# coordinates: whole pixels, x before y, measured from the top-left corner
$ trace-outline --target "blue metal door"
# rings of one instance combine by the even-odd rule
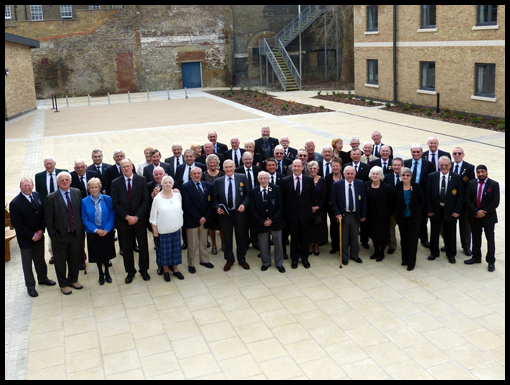
[[[198,88],[202,87],[201,70],[201,62],[188,62],[186,63],[181,63],[182,69],[182,74],[183,88]]]

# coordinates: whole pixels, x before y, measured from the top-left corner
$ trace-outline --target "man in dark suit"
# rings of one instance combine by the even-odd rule
[[[274,184],[280,186],[281,182],[285,176],[277,171],[277,162],[275,158],[268,158],[265,163],[266,171],[268,172],[269,176],[269,183]],[[275,152],[277,151],[275,148]]]
[[[167,175],[170,175],[171,172],[170,165],[166,163],[161,162],[161,154],[159,150],[157,149],[153,149],[150,153],[152,164],[150,164],[144,167],[143,174],[144,178],[145,178],[147,183],[153,180],[153,172],[154,168],[158,167],[162,167]]]
[[[147,223],[149,196],[146,180],[135,173],[133,165],[129,159],[124,159],[121,163],[121,168],[123,175],[114,180],[111,187],[111,196],[114,209],[116,213],[115,222],[115,226],[118,231],[119,244],[123,252],[123,256],[125,269],[128,274],[125,280],[127,284],[131,283],[136,273],[134,262],[133,250],[135,237],[138,242],[139,252],[139,270],[145,282],[151,279],[148,273],[149,265],[149,257],[147,235]]]
[[[111,196],[111,185],[113,181],[117,178],[122,175],[121,166],[120,167],[121,162],[125,157],[125,152],[120,149],[114,150],[113,158],[115,163],[110,167],[108,168],[103,176],[103,187],[107,195]]]
[[[430,174],[428,178],[426,201],[428,215],[431,221],[431,225],[430,248],[431,254],[427,259],[434,260],[440,256],[439,241],[440,230],[442,225],[446,254],[450,263],[455,263],[456,249],[456,222],[462,211],[464,200],[464,186],[461,177],[457,174],[450,172],[450,161],[447,156],[442,156],[439,160],[440,171]]]
[[[212,187],[209,182],[201,181],[202,175],[202,169],[193,166],[191,174],[191,180],[183,184],[181,188],[184,227],[187,233],[188,248],[187,249],[188,269],[190,273],[194,274],[196,270],[194,261],[196,252],[198,246],[200,261],[200,265],[210,268],[214,267],[209,261],[209,255],[207,249],[207,243],[208,229],[211,222],[212,207]]]
[[[206,159],[208,155],[215,154],[218,156],[220,169],[224,168],[223,167],[223,164],[225,160],[223,153],[216,153],[214,150],[214,144],[211,142],[206,142],[203,147],[202,153],[203,154],[196,158],[196,162],[203,164],[206,164]]]
[[[280,138],[280,145],[282,145],[284,149],[284,154],[285,158],[287,158],[293,161],[297,158],[298,150],[289,146],[290,145],[290,141],[287,135]]]
[[[259,186],[250,191],[250,205],[253,219],[256,224],[261,254],[262,264],[261,271],[266,271],[271,264],[269,234],[271,233],[274,246],[274,254],[275,265],[280,273],[284,273],[283,261],[284,257],[282,243],[282,230],[285,226],[283,218],[283,201],[279,185],[269,184],[269,173],[262,171],[258,175]]]
[[[194,151],[190,149],[184,150],[184,159],[185,163],[179,166],[176,171],[174,179],[174,183],[175,183],[174,187],[179,188],[184,184],[191,180],[191,171],[193,167],[199,167],[204,173],[207,169],[206,165],[202,163],[195,160]]]
[[[255,140],[255,153],[261,154],[261,159],[264,160],[274,156],[274,149],[279,143],[278,139],[270,137],[270,129],[267,125],[261,129],[262,137]]]
[[[228,146],[222,143],[217,142],[217,133],[214,131],[210,131],[207,137],[208,141],[212,143],[213,147],[213,152],[211,152],[217,154],[221,154],[223,155],[227,150],[228,152]],[[202,153],[205,153],[205,146],[206,145],[202,146]]]
[[[67,172],[60,172],[57,177],[58,189],[47,196],[44,209],[44,217],[53,248],[55,269],[59,285],[63,294],[68,295],[73,293],[70,287],[80,290],[84,287],[78,282],[79,270],[79,263],[83,255],[83,246],[84,228],[81,219],[81,191],[71,187],[71,175]]]
[[[249,187],[245,174],[234,174],[235,166],[234,162],[230,160],[226,160],[223,167],[225,173],[225,177],[215,180],[213,187],[213,209],[216,210],[219,216],[219,223],[220,227],[224,232],[224,257],[227,261],[224,267],[224,271],[229,271],[235,262],[233,251],[233,237],[235,228],[235,233],[237,248],[237,259],[239,264],[245,269],[251,269],[245,258],[248,246],[248,224],[249,218],[247,210],[249,203]]]
[[[344,164],[344,168],[350,166],[354,167],[356,173],[355,178],[364,182],[369,180],[370,166],[360,161],[362,153],[360,149],[358,148],[351,151],[350,154],[352,162],[345,165]]]
[[[476,169],[477,179],[469,181],[465,201],[468,207],[469,213],[469,219],[472,235],[472,251],[473,255],[471,259],[464,261],[465,264],[470,264],[481,263],[482,253],[481,255],[482,231],[484,231],[487,242],[487,249],[486,260],[488,264],[488,271],[492,273],[495,269],[495,236],[494,231],[495,225],[498,221],[496,210],[500,202],[500,190],[499,183],[493,180],[488,178],[488,172],[485,165],[479,165]]]
[[[375,160],[371,162],[370,167],[378,166],[382,168],[385,175],[391,172],[392,170],[392,160],[391,151],[390,147],[386,145],[382,145],[381,148],[379,155],[380,155],[380,158]]]
[[[303,174],[303,162],[298,159],[293,161],[291,168],[294,174],[283,179],[281,183],[283,200],[284,200],[285,214],[286,223],[289,228],[289,232],[291,236],[291,256],[292,262],[291,266],[293,269],[297,268],[300,257],[304,267],[309,269],[310,265],[308,259],[308,248],[310,236],[310,230],[313,220],[312,201],[315,197],[316,193],[315,186],[312,178]]]
[[[466,191],[469,181],[476,179],[475,178],[475,166],[465,161],[464,160],[464,150],[460,147],[455,147],[453,150],[453,157],[454,159],[451,170],[462,177],[465,189]],[[463,210],[458,220],[461,243],[465,256],[472,256],[471,245],[471,231],[469,223],[467,204],[464,204]]]
[[[412,158],[404,161],[404,166],[410,169],[413,173],[412,182],[418,183],[424,193],[427,191],[427,183],[428,175],[435,170],[434,165],[426,159],[422,157],[423,151],[421,144],[416,143],[411,145],[411,152]],[[427,227],[427,213],[423,212],[423,219],[420,226],[420,232],[419,236],[421,244],[428,249],[431,246],[428,240]]]
[[[56,177],[59,173],[68,170],[62,169],[56,169],[56,162],[54,156],[47,156],[44,160],[44,166],[46,170],[35,175],[35,187],[36,191],[40,193],[43,206],[45,203],[45,198],[52,192],[58,190],[57,181]]]
[[[377,130],[373,132],[371,137],[374,143],[373,144],[373,155],[378,158],[382,158],[381,152],[382,148],[385,144],[381,142],[382,138],[382,134],[378,131]],[[391,146],[388,146],[390,153],[389,157],[390,161],[390,163],[393,158],[393,150]]]
[[[241,166],[242,166],[242,157],[243,153],[247,150],[240,148],[239,149],[240,142],[239,138],[237,136],[233,136],[230,141],[231,145],[232,148],[224,153],[223,155],[224,155],[225,160],[229,159],[234,161],[236,169],[237,168]],[[204,162],[202,163],[205,163],[205,159]]]
[[[342,263],[347,265],[349,258],[349,246],[350,248],[350,258],[359,263],[363,263],[359,256],[359,240],[358,238],[360,223],[365,221],[367,210],[366,196],[364,184],[361,180],[355,178],[356,173],[353,166],[345,166],[343,173],[345,178],[333,183],[331,195],[331,200],[333,212],[337,220],[342,219]]]
[[[274,158],[276,162],[276,171],[286,176],[289,175],[288,172],[291,171],[291,167],[290,167],[294,159],[297,159],[297,152],[296,151],[296,156],[292,160],[290,157],[286,157],[285,155],[285,151],[282,145],[279,145],[274,148]],[[267,165],[265,170],[270,171],[268,170],[267,169]]]
[[[103,182],[103,176],[107,169],[107,168],[111,167],[111,164],[103,163],[103,155],[102,150],[98,149],[94,149],[92,152],[92,157],[93,163],[89,166],[87,167],[87,171],[93,171],[97,172],[100,176],[101,181]]]
[[[29,178],[23,178],[20,182],[21,193],[11,201],[9,207],[11,223],[15,230],[18,244],[20,248],[23,271],[28,294],[32,297],[37,297],[38,293],[35,289],[35,281],[32,268],[33,262],[37,275],[38,283],[50,286],[54,286],[57,283],[47,278],[47,266],[44,257],[44,233],[45,229],[44,218],[44,207],[39,193],[32,191],[34,186],[33,181]]]
[[[422,157],[432,163],[435,172],[439,171],[439,158],[442,156],[447,156],[451,161],[451,157],[450,153],[438,149],[439,143],[437,138],[433,136],[428,138],[427,146],[428,144],[429,149],[423,153]]]
[[[74,170],[76,171],[71,172],[72,181],[71,186],[80,190],[81,191],[82,199],[86,198],[89,194],[87,187],[88,181],[93,178],[98,178],[101,180],[100,176],[97,172],[88,170],[86,165],[83,159],[77,159],[74,163]]]
[[[183,164],[184,163],[184,159],[182,153],[183,149],[181,144],[175,142],[172,146],[172,151],[174,155],[168,158],[166,158],[164,162],[169,165],[171,171],[167,174],[173,178],[174,178],[176,170],[178,166]]]

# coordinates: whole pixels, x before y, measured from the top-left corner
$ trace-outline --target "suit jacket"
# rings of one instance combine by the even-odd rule
[[[258,179],[257,181],[258,174],[262,169],[258,166],[252,165],[252,167],[251,167],[254,179],[253,182],[254,182],[254,186],[258,186],[259,184]],[[248,178],[246,174],[244,166],[241,166],[235,169],[235,173],[237,173],[244,174],[246,177],[248,182]],[[251,188],[253,187],[249,186],[251,190]]]
[[[253,219],[255,220],[257,227],[257,233],[265,233],[269,231],[277,231],[282,229],[285,227],[285,223],[283,219],[283,200],[280,187],[273,184],[268,184],[267,191],[267,199],[263,200],[263,195],[259,185],[250,191],[250,205]],[[264,222],[269,218],[272,222],[271,227],[264,226]]]
[[[335,216],[341,215],[343,216],[347,214],[345,186],[347,182],[344,178],[332,184],[331,199],[333,212]],[[366,218],[367,212],[367,205],[365,187],[364,182],[355,178],[353,182],[354,191],[356,215],[358,223],[360,223],[362,218]]]
[[[111,191],[111,196],[113,204],[113,207],[116,213],[115,226],[119,231],[128,231],[130,228],[137,229],[147,226],[149,196],[146,179],[133,172],[132,179],[132,198],[130,200],[128,195],[124,176],[119,177],[112,182]],[[139,219],[137,223],[131,227],[130,226],[125,218],[128,215],[133,216],[137,216]]]
[[[147,183],[152,181],[153,179],[154,181],[153,172],[154,168],[155,168],[153,164],[152,164],[145,166],[143,170],[143,176],[146,180]],[[158,166],[162,167],[167,175],[170,175],[171,170],[169,164],[162,162],[160,162]]]
[[[176,170],[175,163],[175,156],[172,156],[168,158],[165,158],[164,163],[168,164],[169,166],[170,171],[168,174],[170,177],[171,175],[173,179],[174,178]],[[182,160],[180,160],[180,165],[184,164],[184,159],[182,155],[181,156]]]
[[[210,183],[202,181],[200,182],[203,190],[203,197],[201,198],[195,182],[191,180],[182,185],[181,189],[183,214],[184,223],[183,228],[196,228],[200,226],[199,222],[202,217],[206,218],[205,228],[209,228],[211,221],[211,216],[213,207],[212,192],[212,187]]]
[[[183,181],[184,173],[189,171],[187,171],[188,167],[186,163],[183,164],[178,166],[178,167],[175,174],[174,180],[175,188],[179,188],[183,185]],[[195,161],[195,165],[192,167],[198,167],[203,171],[201,172],[205,172],[208,170],[207,169],[206,165]]]
[[[287,176],[278,172],[275,172],[274,179],[274,183],[271,184],[277,184],[275,185],[281,186],[281,184],[282,180]],[[271,183],[271,175],[269,175],[269,183]]]
[[[413,231],[419,231],[424,215],[424,210],[426,207],[425,199],[423,191],[418,183],[411,182],[411,200],[410,204],[411,216],[411,221],[407,224],[411,226]],[[399,182],[395,188],[396,196],[396,200],[395,217],[397,224],[401,224],[404,218],[404,212],[406,208],[404,196],[403,182]]]
[[[225,144],[217,142],[217,151],[215,151],[215,154],[221,154],[223,155],[227,150],[228,152],[228,146]],[[204,148],[202,145],[202,154],[205,154]]]
[[[423,158],[422,157],[421,171],[419,185],[424,193],[427,189],[427,182],[428,176],[430,173],[435,172],[435,167],[432,163],[427,160]],[[413,169],[414,159],[411,158],[404,161],[404,166],[409,168],[412,172]]]
[[[370,165],[369,167],[366,163],[360,162],[358,164],[358,170],[356,174],[355,179],[358,179],[362,181],[368,181],[369,179]],[[343,168],[345,169],[345,167],[350,166],[354,166],[351,161],[351,163],[346,164]]]
[[[269,137],[268,142],[269,142],[270,152],[269,156],[266,156],[263,145],[264,141],[262,137],[255,140],[255,153],[257,153],[261,155],[262,160],[264,160],[270,157],[274,157],[274,149],[279,143],[278,139],[271,137]]]
[[[95,225],[95,207],[91,194],[82,200],[81,211],[81,216],[84,226],[85,232],[90,233],[94,233],[96,229],[106,230],[108,232],[112,231],[114,227],[115,219],[115,214],[111,197],[106,195],[100,194],[101,200],[101,216],[102,222],[100,226]]]
[[[370,168],[375,167],[373,166],[378,166],[382,168],[383,164],[382,166],[383,161],[381,157],[377,159],[370,162]],[[390,157],[387,162],[387,169],[384,174],[386,174],[385,175],[393,171],[392,170],[391,157]]]
[[[80,178],[76,172],[77,171],[74,171],[70,173],[72,178],[71,187],[73,187],[79,189],[82,195],[82,199],[86,198],[89,194],[88,189],[87,191],[87,186],[85,186],[85,191],[83,185],[80,181]],[[92,178],[97,178],[101,180],[101,178],[99,174],[95,171],[88,171],[87,169],[86,174],[86,182],[87,182]]]
[[[221,230],[222,229],[226,229],[228,225],[228,215],[235,215],[238,224],[246,224],[249,220],[248,212],[249,208],[249,195],[250,187],[245,174],[241,174],[235,173],[235,185],[236,195],[234,205],[234,210],[229,212],[229,214],[218,215]],[[226,207],[228,207],[227,197],[225,191],[225,185],[227,176],[215,180],[213,187],[213,209],[217,211],[220,204],[222,204]],[[244,205],[245,209],[242,213],[237,211],[240,205]]]
[[[444,218],[440,218],[440,185],[443,174],[439,171],[429,175],[428,179],[427,188],[426,199],[427,213],[434,213],[434,216],[430,217],[431,220],[438,222],[444,219],[446,221],[453,221],[457,219],[451,216],[453,212],[461,215],[464,202],[464,185],[461,176],[450,171],[446,176],[448,183],[445,197]]]
[[[469,211],[469,220],[476,220],[475,216],[480,209],[486,211],[486,214],[483,218],[479,219],[482,225],[493,224],[498,223],[496,209],[499,205],[500,201],[500,190],[499,183],[493,180],[488,178],[484,189],[479,210],[477,205],[477,201],[478,179],[476,179],[469,181],[465,196],[465,202]]]
[[[384,174],[384,182],[393,188],[394,191],[396,187],[395,179],[395,175],[394,171],[392,171],[387,174]],[[401,179],[400,180],[401,182]]]
[[[101,181],[104,175],[104,174],[109,167],[111,167],[111,164],[108,164],[103,162],[101,165],[101,172],[100,177]],[[88,172],[89,171],[92,171],[97,172],[97,168],[96,168],[95,164],[92,164],[87,167]]]
[[[290,147],[288,147],[288,150],[284,157],[289,159],[293,161],[294,160],[297,158],[297,153],[298,153],[297,149]]]
[[[11,218],[11,223],[16,232],[16,236],[20,249],[25,249],[30,248],[37,243],[31,240],[38,230],[45,231],[44,214],[44,207],[42,202],[41,195],[37,192],[33,191],[32,194],[34,200],[34,204],[30,203],[22,193],[21,193],[12,200],[9,205],[9,209]],[[44,242],[44,235],[38,242]]]
[[[111,196],[111,185],[113,181],[117,178],[122,175],[123,175],[121,170],[121,172],[118,171],[117,164],[114,164],[110,167],[109,167],[103,175],[103,189],[106,193],[107,195]],[[136,174],[136,170],[134,164],[133,167],[133,173]]]
[[[448,152],[438,149],[437,152],[437,157],[436,161],[437,165],[439,164],[438,161],[441,156],[447,156],[451,161],[451,156]],[[424,159],[429,160],[429,150],[423,152],[422,157]],[[436,164],[433,164],[433,171],[436,172],[440,170],[438,168],[436,171]]]
[[[380,158],[380,151],[377,151],[377,154],[376,151],[375,144],[373,144],[373,152],[372,154],[377,157]],[[393,149],[390,145],[389,147],[391,152],[389,159],[391,164],[391,162],[394,156],[393,155]],[[386,144],[382,143],[380,148]]]
[[[464,187],[467,188],[468,182],[475,179],[476,178],[475,171],[475,166],[465,161],[462,162],[462,167],[460,167],[459,174],[460,174],[462,178],[464,183]],[[454,172],[455,170],[455,164],[456,163],[452,162],[451,171]]]
[[[316,195],[315,185],[312,177],[302,175],[301,194],[297,196],[294,185],[294,175],[291,175],[284,178],[281,182],[283,200],[285,209],[284,210],[287,224],[302,222],[307,222],[311,224],[314,218],[312,210],[312,201],[315,199]]]
[[[58,188],[56,191],[48,195],[46,198],[44,210],[44,218],[50,238],[54,241],[67,244],[68,242],[68,230],[69,226],[67,201],[66,203],[59,190]],[[76,232],[80,235],[84,229],[81,217],[81,191],[70,186],[71,205],[76,226]]]
[[[235,162],[234,156],[233,153],[234,149],[230,149],[223,154],[225,160],[229,159]],[[240,167],[242,164],[242,154],[247,150],[240,148],[239,147],[239,151],[241,155],[241,156],[238,156],[238,161]],[[237,164],[236,167],[238,166]]]
[[[200,163],[206,165],[206,160],[207,156],[204,152],[203,154],[196,158],[195,161],[196,163]],[[223,154],[221,153],[213,153],[218,156],[220,162],[219,164],[220,170],[223,170],[223,164],[225,160],[225,158]]]
[[[282,170],[281,174],[286,176],[289,174],[287,174],[291,167],[293,160],[289,159],[291,158],[284,157],[281,162]],[[280,172],[278,168],[278,160],[276,160],[277,164],[277,172]],[[265,171],[265,161],[263,164]]]
[[[45,203],[45,199],[49,193],[47,189],[47,177],[46,170],[44,171],[36,174],[35,177],[35,190],[40,193],[43,206]],[[54,172],[57,176],[60,172],[66,171],[67,172],[69,170],[61,169],[55,169]],[[58,189],[58,187],[55,188]]]

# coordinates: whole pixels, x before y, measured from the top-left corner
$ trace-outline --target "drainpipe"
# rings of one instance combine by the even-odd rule
[[[393,5],[393,81],[394,99],[393,103],[396,104],[397,102],[397,47],[397,5]]]

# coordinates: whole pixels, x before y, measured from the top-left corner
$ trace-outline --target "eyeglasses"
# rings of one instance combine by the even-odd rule
[[[404,174],[400,177],[404,178],[402,177],[411,177],[411,175],[409,174]]]
[[[460,152],[454,152],[453,155],[462,155],[462,153]]]
[[[439,167],[442,168],[447,168],[451,165],[447,164],[439,164]]]

